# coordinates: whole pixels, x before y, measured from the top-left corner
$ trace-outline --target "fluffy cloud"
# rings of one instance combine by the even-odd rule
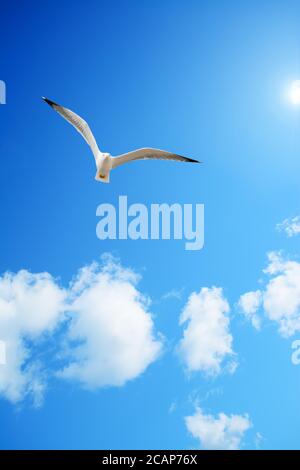
[[[103,267],[95,263],[81,270],[70,288],[72,299],[70,309],[72,316],[67,335],[70,362],[58,373],[62,378],[79,380],[86,388],[95,388],[110,385],[119,386],[141,374],[159,355],[161,348],[161,341],[155,338],[152,318],[148,310],[148,302],[136,288],[137,277],[132,271],[124,269],[113,261],[109,260]]]
[[[256,313],[261,305],[262,299],[262,294],[260,290],[255,291],[251,291],[244,294],[240,297],[238,304],[241,310],[256,329],[260,329],[261,325],[261,318]]]
[[[278,224],[276,228],[280,231],[283,231],[290,237],[294,236],[300,233],[300,216],[295,216],[297,217],[289,218],[285,219],[284,221]]]
[[[185,418],[185,422],[188,430],[192,435],[195,438],[199,439],[200,445],[203,449],[212,450],[224,449],[227,450],[235,450],[240,449],[243,437],[246,431],[252,426],[250,421],[248,415],[228,415],[221,413],[216,417],[208,414],[204,414],[201,408],[197,407],[194,415]]]
[[[138,279],[133,271],[126,269],[110,258],[106,258],[101,265],[94,263],[80,270],[68,289],[63,289],[49,273],[32,274],[25,270],[15,274],[7,273],[0,277],[0,331],[1,351],[0,374],[0,394],[13,402],[18,402],[30,394],[37,405],[41,402],[49,373],[57,373],[50,370],[39,360],[35,358],[39,347],[43,346],[43,341],[54,336],[60,325],[64,327],[65,344],[63,350],[58,345],[55,354],[64,361],[58,373],[61,377],[80,381],[86,387],[93,388],[108,385],[121,385],[142,373],[158,356],[162,346],[161,340],[155,337],[153,322],[148,309],[148,302],[136,288]]]
[[[230,324],[229,315],[229,306],[227,300],[225,299],[221,288],[212,287],[214,288],[202,288],[199,293],[192,293],[180,316],[180,324],[187,324],[178,348],[181,357],[189,372],[200,371],[205,373],[215,375],[220,373],[222,365],[226,357],[233,355],[232,344],[233,339],[229,329]],[[231,371],[234,371],[236,365],[233,360],[230,365]]]
[[[0,366],[0,393],[13,402],[19,401],[31,393],[36,404],[40,403],[45,385],[44,375],[41,371],[39,362],[33,359],[33,350],[28,344],[41,340],[44,335],[52,331],[63,318],[65,296],[65,292],[48,273],[32,274],[27,271],[23,270],[15,274],[7,273],[0,277],[0,336],[4,352],[5,360]]]
[[[292,335],[300,330],[300,263],[295,261],[285,260],[280,253],[272,252],[268,254],[269,264],[263,272],[270,276],[259,296],[262,301],[252,304],[252,315],[256,313],[261,305],[267,318],[277,323],[281,335],[287,337]],[[245,296],[253,296],[254,292],[249,292],[241,297],[239,302],[240,306],[245,305]]]
[[[182,298],[183,290],[184,289],[173,289],[165,293],[162,297],[163,300],[167,300],[172,299],[180,300]]]

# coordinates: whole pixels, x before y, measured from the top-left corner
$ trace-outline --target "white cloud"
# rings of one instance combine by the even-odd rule
[[[254,440],[255,445],[256,449],[260,449],[261,447],[261,445],[264,440],[264,439],[261,433],[257,432],[256,432]]]
[[[265,284],[264,289],[261,290],[261,304],[266,317],[278,324],[280,335],[287,337],[293,335],[300,330],[300,263],[296,261],[285,260],[279,252],[270,252],[268,256],[269,263],[264,272],[271,277]],[[260,302],[255,305],[253,304],[252,314],[255,314],[255,307],[259,308]],[[240,303],[242,298],[251,293],[246,293],[240,299]]]
[[[176,410],[177,406],[176,402],[174,402],[176,401],[172,402],[170,406],[168,411],[169,411],[170,414],[174,412]]]
[[[173,289],[165,293],[162,297],[163,300],[173,299],[180,300],[182,298],[183,290],[184,289]]]
[[[231,450],[235,450],[240,449],[245,432],[252,426],[248,415],[227,415],[223,413],[219,413],[217,417],[208,414],[204,414],[201,408],[197,407],[194,415],[185,418],[185,422],[188,430],[192,435],[195,438],[199,439],[201,448],[209,450],[216,450],[220,449]]]
[[[136,288],[137,276],[131,271],[123,268],[110,258],[103,266],[95,263],[81,270],[69,289],[72,297],[70,308],[72,316],[68,329],[67,335],[69,362],[59,373],[62,378],[79,380],[82,385],[88,388],[95,388],[110,385],[119,386],[141,374],[158,356],[161,350],[162,342],[155,337],[153,323],[151,315],[148,311],[148,302]]]
[[[233,339],[229,329],[230,324],[229,315],[229,306],[227,300],[225,299],[221,288],[211,287],[213,288],[202,288],[200,292],[191,294],[180,316],[180,324],[187,324],[178,348],[181,357],[189,372],[200,371],[214,375],[220,373],[225,358],[233,355],[232,344]],[[232,361],[228,366],[232,373],[236,367],[236,362]]]
[[[300,233],[300,216],[295,216],[297,217],[289,218],[285,219],[283,222],[279,223],[276,227],[279,231],[283,231],[290,237],[294,236]]]
[[[6,345],[4,341],[0,340],[0,365],[5,365],[6,363]]]
[[[249,321],[251,322],[253,326],[257,329],[261,329],[261,318],[256,313],[261,305],[262,299],[262,294],[260,290],[255,291],[251,291],[244,294],[240,297],[238,304],[241,310]]]
[[[5,364],[0,365],[0,394],[13,402],[19,401],[31,394],[36,404],[40,403],[45,384],[44,375],[41,371],[38,361],[33,359],[32,351],[28,345],[28,341],[35,342],[47,333],[51,332],[63,318],[65,291],[59,287],[54,279],[48,273],[32,274],[24,269],[15,274],[7,273],[0,277],[0,338],[5,346]]]
[[[0,365],[0,395],[13,402],[17,402],[30,395],[36,404],[41,404],[49,373],[57,372],[46,368],[50,366],[36,358],[39,346],[43,345],[42,340],[50,337],[57,339],[56,330],[60,325],[65,328],[66,345],[62,350],[59,342],[54,355],[65,361],[58,373],[59,377],[77,380],[85,387],[92,388],[108,385],[121,385],[141,374],[158,356],[162,347],[162,340],[155,337],[153,321],[148,310],[148,301],[137,289],[138,276],[131,270],[126,269],[107,256],[101,265],[94,263],[80,270],[68,289],[61,288],[55,279],[49,273],[32,274],[24,269],[16,274],[7,273],[0,277],[0,340],[5,352],[5,360]]]

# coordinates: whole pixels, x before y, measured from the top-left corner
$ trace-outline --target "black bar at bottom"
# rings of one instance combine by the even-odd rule
[[[0,453],[0,464],[6,463],[13,464],[21,464],[23,468],[27,464],[34,465],[44,465],[52,467],[58,463],[62,464],[82,464],[84,469],[87,466],[95,468],[101,466],[105,468],[109,465],[119,465],[128,468],[136,468],[146,465],[150,466],[173,465],[183,465],[193,468],[197,466],[205,467],[210,464],[217,464],[224,466],[227,464],[231,466],[244,464],[265,463],[269,463],[273,461],[286,464],[288,460],[295,461],[300,461],[300,451],[207,451],[191,450],[187,451],[177,450],[134,450],[130,451],[126,450],[37,450],[2,450]]]

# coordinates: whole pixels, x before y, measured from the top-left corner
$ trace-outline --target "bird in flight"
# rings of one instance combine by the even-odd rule
[[[192,159],[163,150],[152,148],[142,148],[117,156],[112,156],[108,153],[101,152],[90,128],[86,121],[72,111],[44,97],[43,100],[48,104],[72,125],[82,136],[90,147],[94,156],[97,170],[95,177],[96,180],[104,183],[109,183],[111,170],[121,165],[135,160],[148,159],[153,159],[170,160],[195,163],[201,163],[197,160]]]

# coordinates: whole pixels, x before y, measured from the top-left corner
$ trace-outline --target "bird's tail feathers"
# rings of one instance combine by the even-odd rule
[[[100,175],[98,171],[95,176],[95,180],[103,183],[109,183],[110,181],[110,175],[109,171],[106,175]]]

